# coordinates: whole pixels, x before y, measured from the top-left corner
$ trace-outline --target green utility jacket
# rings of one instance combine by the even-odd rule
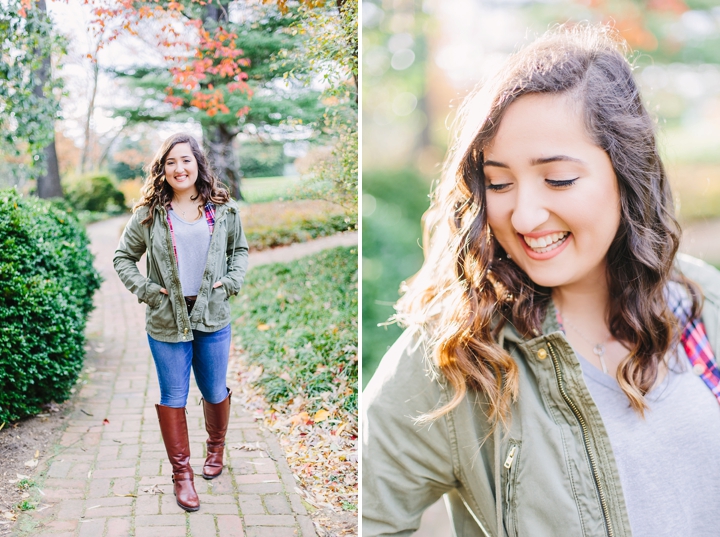
[[[408,536],[419,527],[422,512],[444,494],[455,536],[586,537],[630,537],[631,531],[616,463],[602,419],[584,382],[580,363],[559,328],[551,305],[540,336],[526,341],[509,325],[503,330],[499,343],[509,351],[519,367],[519,399],[513,406],[510,430],[491,432],[483,409],[483,395],[471,390],[456,409],[427,425],[417,425],[413,419],[448,402],[452,392],[428,360],[422,332],[408,329],[388,352],[363,394],[362,535],[367,537],[383,535]],[[705,298],[702,314],[710,344],[716,353],[720,350],[720,275],[713,267],[683,255],[678,264],[684,274],[702,286]]]
[[[141,224],[149,212],[147,207],[141,207],[135,212],[125,228],[113,259],[114,267],[124,285],[143,302],[147,304],[146,315],[146,330],[153,339],[165,342],[192,341],[194,331],[213,332],[225,327],[230,321],[230,308],[227,299],[240,291],[248,264],[248,245],[242,229],[237,204],[232,200],[225,204],[216,206],[214,229],[211,238],[206,265],[197,299],[189,317],[183,295],[165,208],[156,207],[153,223],[149,227]],[[147,249],[147,277],[143,276],[136,265]],[[169,296],[160,292],[161,287],[167,289]],[[223,284],[217,288],[213,288],[213,284],[218,281]]]

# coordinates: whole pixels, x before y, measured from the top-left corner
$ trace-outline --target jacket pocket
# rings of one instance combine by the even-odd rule
[[[203,324],[209,328],[221,328],[228,324],[230,320],[230,307],[227,299],[228,295],[223,284],[216,288],[211,288],[207,306],[203,315]]]
[[[503,496],[503,515],[506,532],[509,537],[518,537],[516,490],[517,486],[517,475],[519,463],[520,447],[520,442],[511,440],[508,449],[502,470],[504,479]]]
[[[158,297],[156,301],[152,301],[152,304],[149,303],[146,312],[146,317],[147,331],[153,333],[160,334],[173,333],[177,331],[177,323],[173,311],[173,306],[169,296],[162,293],[158,293]]]
[[[160,287],[158,286],[158,291],[153,290],[147,297],[146,301],[149,307],[154,309],[159,307],[162,304],[163,298],[165,295],[159,291]]]

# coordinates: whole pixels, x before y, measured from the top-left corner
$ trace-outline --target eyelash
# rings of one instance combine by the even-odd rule
[[[576,182],[578,178],[575,178],[567,180],[553,180],[547,179],[545,180],[548,185],[554,188],[566,188],[572,186]],[[501,191],[507,187],[509,183],[504,184],[488,184],[486,187],[487,190],[494,191],[496,192]]]
[[[551,187],[558,188],[563,188],[571,186],[576,182],[578,178],[575,178],[567,180],[554,180],[546,179],[546,181]]]
[[[508,186],[508,184],[488,184],[487,186],[486,184],[486,189],[492,191],[500,191],[504,189],[504,188]]]

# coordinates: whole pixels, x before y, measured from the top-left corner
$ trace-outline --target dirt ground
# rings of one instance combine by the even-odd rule
[[[22,502],[25,492],[21,487],[22,476],[30,476],[34,471],[33,462],[42,457],[50,447],[58,441],[64,429],[64,421],[67,414],[72,407],[72,400],[59,405],[51,404],[42,414],[11,424],[6,423],[0,431],[0,536],[10,535],[13,522],[12,513],[18,510],[18,505]]]

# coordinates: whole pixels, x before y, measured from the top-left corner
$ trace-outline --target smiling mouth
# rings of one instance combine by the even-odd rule
[[[571,232],[564,232],[554,233],[538,238],[533,238],[523,235],[522,237],[525,242],[530,248],[534,252],[541,254],[549,252],[561,246],[567,239]]]

